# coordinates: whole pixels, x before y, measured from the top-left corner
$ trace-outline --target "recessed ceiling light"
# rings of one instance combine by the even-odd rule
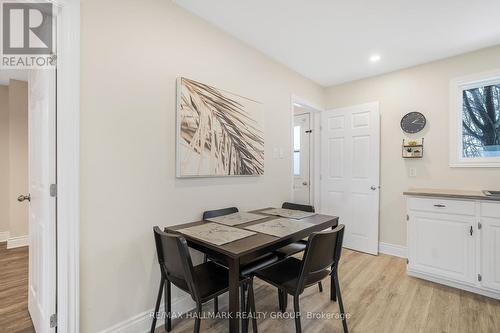
[[[381,56],[377,54],[374,54],[376,55],[372,55],[370,58],[370,61],[373,62],[378,62],[381,58]]]

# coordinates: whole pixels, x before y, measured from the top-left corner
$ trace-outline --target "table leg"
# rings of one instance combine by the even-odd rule
[[[239,259],[230,259],[228,265],[229,263],[229,312],[230,316],[229,323],[229,333],[239,333],[239,319],[237,315],[240,310],[239,292],[240,268],[240,264]]]

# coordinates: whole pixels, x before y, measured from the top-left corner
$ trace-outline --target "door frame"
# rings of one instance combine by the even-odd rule
[[[57,83],[57,96],[56,100],[57,116],[56,126],[57,144],[57,225],[57,326],[58,332],[79,333],[79,247],[80,195],[80,77],[80,0],[48,0],[61,8],[57,21],[58,62],[56,79]]]
[[[310,167],[310,202],[319,212],[320,198],[320,168],[320,132],[321,113],[325,109],[296,95],[291,95],[290,112],[290,123],[289,127],[290,133],[290,171],[291,175],[290,198],[294,198],[294,185],[293,162],[293,145],[294,133],[293,129],[294,119],[294,108],[297,106],[306,109],[310,115],[310,123],[313,135],[311,136],[310,145]]]

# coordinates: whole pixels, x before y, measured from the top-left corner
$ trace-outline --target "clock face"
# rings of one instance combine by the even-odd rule
[[[426,123],[426,119],[424,115],[422,113],[418,112],[411,112],[407,114],[401,119],[401,129],[407,133],[417,133],[419,132],[425,127]]]

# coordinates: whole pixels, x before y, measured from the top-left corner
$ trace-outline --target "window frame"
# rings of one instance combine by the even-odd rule
[[[449,148],[450,156],[449,166],[457,168],[460,167],[477,167],[481,168],[496,167],[500,167],[500,157],[463,157],[463,128],[462,124],[463,114],[463,91],[469,89],[475,88],[495,83],[500,84],[500,69],[492,71],[484,72],[450,80],[450,108],[449,112],[450,124],[450,144]]]

